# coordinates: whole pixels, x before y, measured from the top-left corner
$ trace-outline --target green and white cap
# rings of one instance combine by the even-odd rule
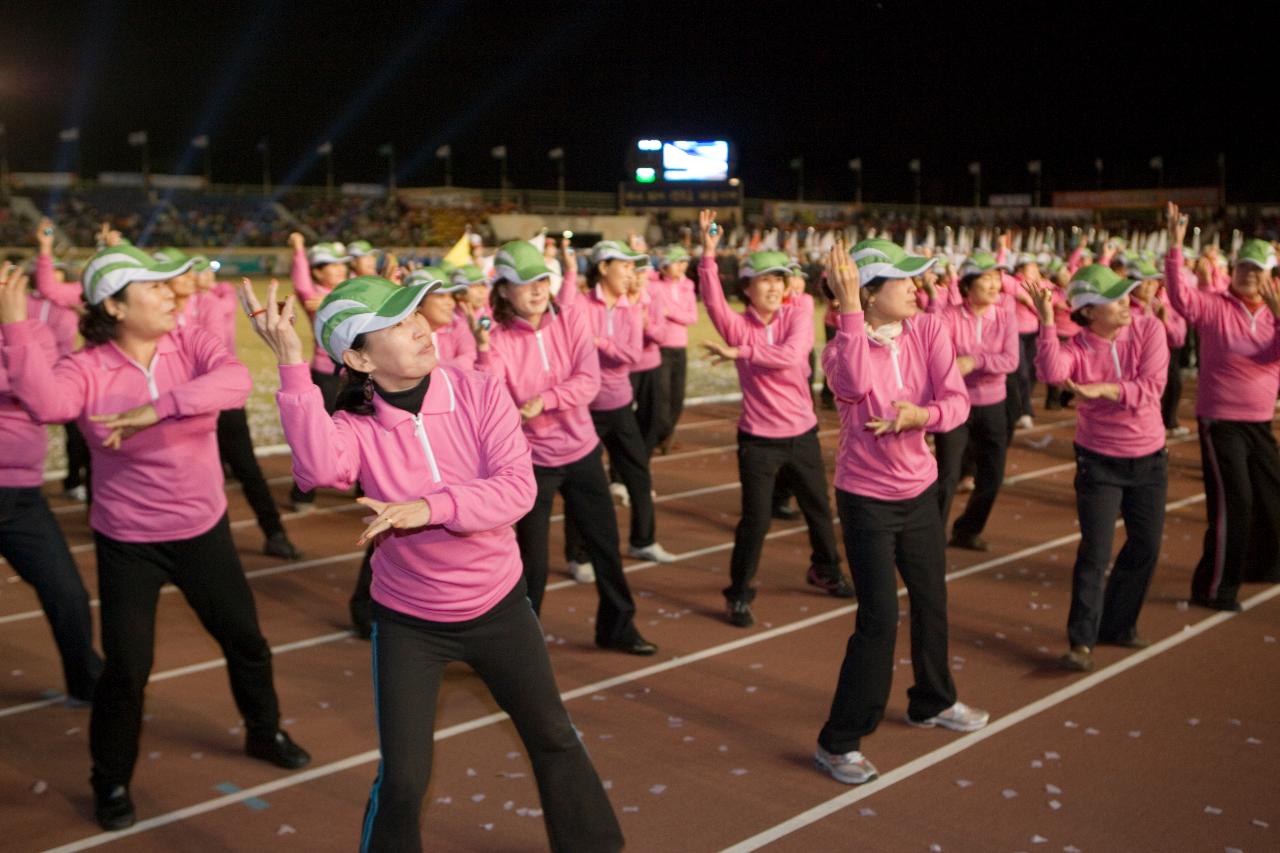
[[[959,271],[960,278],[979,275],[997,268],[996,258],[991,252],[977,251],[967,258]]]
[[[191,267],[192,261],[186,258],[180,261],[161,260],[131,245],[121,244],[113,247],[103,248],[90,258],[81,275],[85,301],[89,304],[96,305],[117,293],[130,283],[136,281],[164,281],[181,274]]]
[[[597,243],[592,247],[590,261],[592,265],[611,260],[627,260],[636,262],[637,266],[641,266],[641,261],[648,262],[648,255],[632,249],[622,241],[606,240]]]
[[[690,260],[690,255],[681,245],[673,245],[666,248],[661,255],[659,260],[660,266],[664,267],[673,263]]]
[[[935,259],[909,254],[901,247],[891,241],[880,239],[869,239],[860,242],[850,249],[850,254],[858,269],[861,280],[864,285],[875,278],[899,279],[912,277],[922,273],[935,263]]]
[[[314,245],[307,251],[308,264],[312,267],[326,265],[332,263],[347,263],[352,259],[341,242],[322,242]]]
[[[1086,266],[1077,271],[1068,285],[1067,296],[1072,310],[1095,304],[1104,304],[1116,301],[1126,296],[1139,284],[1138,280],[1122,278],[1105,265],[1094,263]]]
[[[767,250],[750,253],[740,268],[740,277],[746,279],[769,274],[784,276],[791,274],[791,259],[785,252]]]
[[[1140,281],[1162,278],[1163,274],[1149,258],[1135,257],[1128,260],[1127,271],[1128,278]]]
[[[1259,267],[1265,271],[1269,271],[1275,267],[1277,262],[1277,255],[1273,246],[1265,240],[1255,238],[1246,241],[1242,246],[1237,257],[1237,264],[1247,264]]]
[[[542,252],[526,240],[516,240],[502,244],[494,258],[494,268],[495,282],[504,281],[511,284],[524,285],[543,279],[549,279],[552,275],[545,262]]]
[[[358,240],[346,244],[346,253],[352,258],[358,258],[367,256],[376,255],[378,250],[374,248],[370,242],[363,240]]]
[[[430,287],[425,283],[398,285],[384,278],[373,276],[362,276],[343,281],[325,298],[317,310],[314,325],[315,338],[336,363],[342,364],[342,355],[359,335],[394,326],[412,313],[428,292]]]
[[[454,267],[450,273],[450,280],[452,284],[467,287],[477,284],[490,284],[483,270],[477,264],[467,264],[460,266]]]
[[[805,270],[802,264],[795,258],[789,258],[789,270],[788,275],[797,276],[807,280],[809,279],[809,275]]]
[[[457,284],[451,281],[449,276],[440,268],[433,266],[426,266],[413,271],[404,279],[403,286],[409,287],[421,284],[426,286],[428,295],[435,293],[454,293],[466,290],[466,284]]]
[[[191,271],[198,273],[207,270],[211,267],[211,262],[206,256],[198,254],[191,256],[192,264]]]
[[[173,247],[164,247],[154,252],[152,256],[154,259],[163,263],[181,263],[190,259],[194,264],[195,259],[190,257],[180,249]]]
[[[1019,253],[1014,261],[1015,269],[1022,266],[1033,263],[1039,263],[1039,260],[1036,255],[1029,253]]]

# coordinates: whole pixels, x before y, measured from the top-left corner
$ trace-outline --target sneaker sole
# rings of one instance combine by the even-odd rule
[[[864,784],[877,778],[879,772],[873,771],[868,774],[854,778],[837,770],[816,756],[813,761],[816,768],[832,778],[844,784],[853,785]]]
[[[925,729],[939,727],[951,731],[963,733],[970,733],[984,729],[989,722],[989,718],[978,724],[963,725],[954,723],[933,720],[920,722],[914,720],[909,717],[904,718],[909,726]]]

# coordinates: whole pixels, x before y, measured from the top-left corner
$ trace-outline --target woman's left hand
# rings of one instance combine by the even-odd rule
[[[891,404],[897,412],[891,421],[881,417],[873,417],[865,424],[865,428],[872,431],[876,436],[881,436],[887,432],[900,433],[908,430],[923,428],[928,422],[928,410],[907,401],[895,401]]]
[[[148,403],[120,413],[92,415],[89,420],[102,425],[111,431],[101,445],[110,449],[119,449],[123,441],[139,431],[158,422],[159,418],[153,404]]]
[[[705,341],[702,345],[707,352],[711,357],[712,366],[735,361],[739,356],[739,350],[726,344],[715,341]]]
[[[1099,383],[1079,384],[1069,379],[1063,384],[1065,389],[1084,399],[1106,399],[1114,402],[1118,401],[1120,393],[1120,385],[1112,383]]]
[[[369,524],[356,543],[358,545],[366,544],[377,536],[392,529],[414,529],[424,527],[430,523],[431,515],[430,507],[425,499],[403,502],[389,503],[366,497],[356,499],[358,503],[375,511],[376,516],[367,516],[362,520]]]

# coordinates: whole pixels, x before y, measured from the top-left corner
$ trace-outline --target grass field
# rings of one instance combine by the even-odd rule
[[[255,335],[246,316],[238,314],[237,342],[239,356],[249,369],[253,378],[253,389],[247,405],[248,418],[256,447],[261,447],[284,443],[274,396],[279,384],[276,366],[269,350]],[[703,341],[719,339],[700,303],[697,325],[690,328],[689,365],[686,395],[692,397],[733,392],[738,390],[737,374],[732,365],[711,366],[700,345]],[[46,472],[62,471],[65,467],[63,431],[60,426],[50,427],[49,451],[46,461]],[[312,351],[312,332],[309,323],[300,323],[298,329],[309,355]],[[826,308],[820,308],[815,316],[815,340],[820,349],[823,340],[822,321]],[[264,295],[269,276],[255,276],[254,281],[260,293]],[[285,280],[281,284],[287,288],[289,283]]]

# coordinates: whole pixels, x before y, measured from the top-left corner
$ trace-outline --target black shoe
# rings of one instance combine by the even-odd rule
[[[307,766],[312,758],[307,752],[291,740],[287,733],[278,729],[270,738],[258,738],[251,735],[246,740],[245,750],[248,755],[274,764],[284,769],[294,770]]]
[[[649,642],[637,634],[634,640],[611,644],[597,641],[597,645],[601,648],[625,653],[638,656],[652,656],[659,650],[655,644]]]
[[[263,549],[264,555],[291,560],[298,560],[303,556],[291,542],[282,530],[272,534],[266,539]]]
[[[364,640],[371,640],[372,630],[372,622],[367,618],[355,618],[353,614],[352,627],[357,638]]]
[[[990,549],[988,543],[978,535],[967,535],[953,534],[948,543],[948,547],[953,547],[968,550],[986,552]]]
[[[116,831],[125,829],[135,824],[135,810],[126,785],[100,786],[94,784],[94,818],[103,830]]]
[[[833,580],[820,575],[815,567],[810,567],[806,577],[807,583],[823,590],[833,597],[842,598],[853,598],[857,595],[849,578],[840,572],[837,578]]]
[[[747,628],[752,626],[755,622],[749,602],[738,600],[729,601],[729,609],[728,620],[732,626]]]
[[[1132,649],[1144,649],[1152,646],[1152,641],[1139,637],[1135,633],[1125,637],[1111,639],[1109,638],[1099,638],[1097,642],[1100,645],[1111,646]]]
[[[1196,597],[1192,597],[1189,601],[1189,603],[1196,606],[1219,611],[1236,612],[1242,611],[1242,606],[1237,600],[1226,601],[1215,599],[1208,599]]]
[[[771,515],[773,519],[784,520],[792,520],[800,516],[800,511],[789,503],[788,503],[773,507]]]

